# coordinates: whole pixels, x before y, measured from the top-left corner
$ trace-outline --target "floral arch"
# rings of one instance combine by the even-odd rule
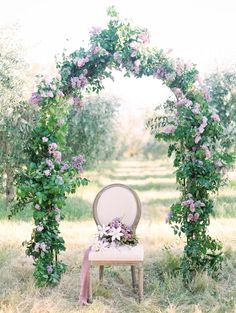
[[[194,65],[185,63],[179,59],[173,59],[161,49],[148,47],[149,37],[147,30],[134,27],[129,23],[120,20],[112,7],[109,11],[110,20],[106,29],[92,29],[90,37],[90,45],[88,49],[81,48],[68,55],[63,54],[61,61],[57,63],[58,75],[49,82],[42,78],[28,103],[39,107],[39,119],[33,131],[27,147],[31,162],[27,169],[19,175],[17,185],[17,201],[14,211],[23,209],[28,203],[32,204],[35,224],[30,241],[25,243],[27,247],[27,254],[33,256],[35,268],[34,274],[38,286],[57,283],[67,266],[57,258],[61,250],[65,250],[64,239],[60,236],[59,223],[63,216],[62,209],[65,204],[66,194],[75,192],[77,186],[88,184],[87,178],[81,178],[80,174],[84,160],[82,156],[76,156],[69,162],[62,162],[62,155],[65,148],[65,139],[67,132],[66,118],[71,100],[78,111],[83,105],[83,96],[89,92],[99,92],[103,87],[103,79],[112,77],[112,69],[123,70],[125,76],[133,76],[137,78],[144,76],[151,76],[155,79],[161,79],[163,83],[169,87],[175,96],[175,101],[168,100],[165,105],[166,115],[151,121],[150,126],[155,133],[157,139],[162,139],[170,142],[168,155],[175,154],[176,179],[181,195],[179,201],[171,206],[169,220],[176,234],[187,236],[181,267],[184,279],[189,281],[196,271],[207,270],[215,274],[219,269],[223,258],[221,243],[208,236],[207,227],[210,222],[209,217],[213,210],[213,202],[210,198],[211,193],[216,193],[222,183],[225,167],[232,162],[232,157],[217,145],[222,129],[219,117],[208,105],[208,94],[198,77],[198,71]]]

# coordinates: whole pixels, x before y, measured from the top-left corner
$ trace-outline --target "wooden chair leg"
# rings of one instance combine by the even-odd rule
[[[132,265],[131,268],[132,282],[132,287],[135,288],[137,284],[136,279],[136,270],[134,265]]]
[[[141,302],[143,298],[143,264],[139,264],[138,269],[138,284],[139,298],[139,302]]]
[[[104,272],[104,267],[105,266],[101,265],[99,267],[99,280],[101,284],[103,282]]]

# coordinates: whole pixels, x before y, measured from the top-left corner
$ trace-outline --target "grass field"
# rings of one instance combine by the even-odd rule
[[[31,259],[25,256],[24,249],[21,244],[25,239],[29,239],[32,227],[31,212],[25,211],[11,221],[7,221],[7,212],[2,201],[0,205],[0,313],[60,313],[64,312],[111,313],[127,313],[138,312],[142,313],[175,312],[215,312],[219,313],[236,311],[236,172],[230,173],[230,184],[222,189],[216,202],[216,218],[212,219],[210,232],[224,243],[225,259],[221,276],[217,282],[204,274],[197,276],[188,290],[184,287],[180,276],[176,271],[180,261],[184,240],[174,236],[170,227],[164,222],[171,203],[178,197],[172,168],[169,161],[163,161],[154,162],[132,161],[108,163],[94,172],[83,173],[91,180],[90,186],[79,189],[76,194],[68,198],[67,205],[65,211],[66,219],[62,222],[61,231],[66,241],[67,251],[61,255],[68,265],[68,270],[58,287],[52,288],[35,289],[32,276],[33,268]],[[96,193],[104,186],[115,181],[127,184],[136,190],[141,200],[143,209],[142,219],[138,228],[138,235],[145,248],[145,297],[142,303],[138,305],[137,298],[131,288],[131,276],[128,268],[106,268],[104,286],[99,285],[97,281],[97,271],[93,269],[93,278],[95,282],[94,299],[93,304],[86,307],[78,307],[79,281],[80,267],[84,250],[88,245],[91,237],[96,231],[95,225],[91,218],[92,214],[91,205]]]

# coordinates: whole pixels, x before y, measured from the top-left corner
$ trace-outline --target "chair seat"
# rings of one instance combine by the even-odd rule
[[[135,246],[122,246],[106,248],[100,251],[90,251],[89,256],[89,261],[95,262],[97,261],[101,262],[102,261],[120,261],[118,262],[124,261],[133,262],[142,262],[144,258],[144,250],[142,245],[139,244]]]

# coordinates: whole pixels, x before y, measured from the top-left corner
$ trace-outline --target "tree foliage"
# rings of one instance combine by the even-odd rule
[[[236,73],[234,69],[229,71],[225,70],[215,72],[208,77],[205,82],[209,89],[210,100],[209,103],[218,113],[220,117],[222,124],[224,127],[224,135],[222,138],[222,143],[225,147],[236,149]]]

